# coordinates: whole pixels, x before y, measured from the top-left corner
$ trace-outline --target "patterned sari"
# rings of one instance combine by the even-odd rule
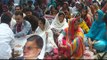
[[[79,27],[77,27],[77,30],[74,30],[74,27],[76,26],[74,26],[76,19],[73,20],[69,22],[69,27],[64,30],[63,35],[64,35],[62,39],[62,43],[59,49],[59,53],[63,55],[64,58],[73,59],[71,58],[75,59],[79,59],[82,58],[84,51],[84,46],[83,41],[84,35],[82,29]]]

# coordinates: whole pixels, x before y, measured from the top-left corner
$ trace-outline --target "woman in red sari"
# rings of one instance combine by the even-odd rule
[[[69,24],[68,28],[67,28],[62,32],[58,38],[59,48],[59,56],[61,56],[61,58],[70,59],[78,59],[82,58],[84,51],[84,46],[85,48],[83,41],[84,35],[82,30],[79,26],[79,20],[76,19],[76,18],[71,21],[70,19]]]

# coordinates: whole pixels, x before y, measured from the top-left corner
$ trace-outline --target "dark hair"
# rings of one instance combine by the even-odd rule
[[[50,8],[50,10],[51,12],[52,8],[56,8],[52,5]]]
[[[33,3],[33,1],[29,1],[26,3],[31,4]]]
[[[26,8],[25,7],[25,12],[32,12],[32,15],[33,13],[32,9]]]
[[[27,8],[25,9],[26,13],[27,11],[31,11],[32,13],[32,9]]]
[[[12,15],[11,13],[7,12],[6,12],[2,14],[1,19],[1,23],[11,24],[10,23]]]
[[[16,10],[16,7],[20,7],[21,10],[22,8],[22,6],[20,5],[19,5],[15,6],[15,8]]]
[[[82,3],[80,3],[80,5],[82,8],[83,9],[84,8],[84,4]]]
[[[23,18],[31,23],[32,31],[36,31],[35,30],[38,26],[38,19],[39,21],[38,17],[31,15],[30,16],[26,16]]]
[[[34,35],[30,37],[26,40],[29,41],[35,41],[36,44],[38,48],[42,49],[43,47],[43,40],[40,36],[36,35]]]
[[[15,15],[21,15],[23,18],[23,12],[19,11],[17,11],[16,10]]]
[[[107,13],[106,13],[103,18],[103,19],[107,26]]]
[[[85,10],[88,10],[88,7],[86,6],[85,5],[83,9]]]
[[[40,21],[45,25],[46,21],[44,17],[40,17],[39,20]]]
[[[85,9],[86,13],[87,14],[80,16],[84,19],[85,19],[88,13],[88,7],[86,6],[85,5],[81,12],[81,14],[83,10],[84,11]]]

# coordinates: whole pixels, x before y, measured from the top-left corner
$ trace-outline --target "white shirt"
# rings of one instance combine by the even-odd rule
[[[5,48],[10,50],[7,51],[12,51],[12,50],[14,46],[13,44],[14,40],[14,35],[8,24],[2,23],[0,25],[0,43],[5,43],[9,45],[11,47],[9,48]]]
[[[16,23],[16,20],[13,18],[12,18],[10,23],[10,27],[12,30],[15,25]]]
[[[1,16],[0,18],[0,24],[1,22]]]

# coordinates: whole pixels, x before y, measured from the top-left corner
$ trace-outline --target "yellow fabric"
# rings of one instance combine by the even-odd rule
[[[89,32],[89,28],[84,20],[78,25],[83,29],[83,30],[86,34],[87,33]]]

